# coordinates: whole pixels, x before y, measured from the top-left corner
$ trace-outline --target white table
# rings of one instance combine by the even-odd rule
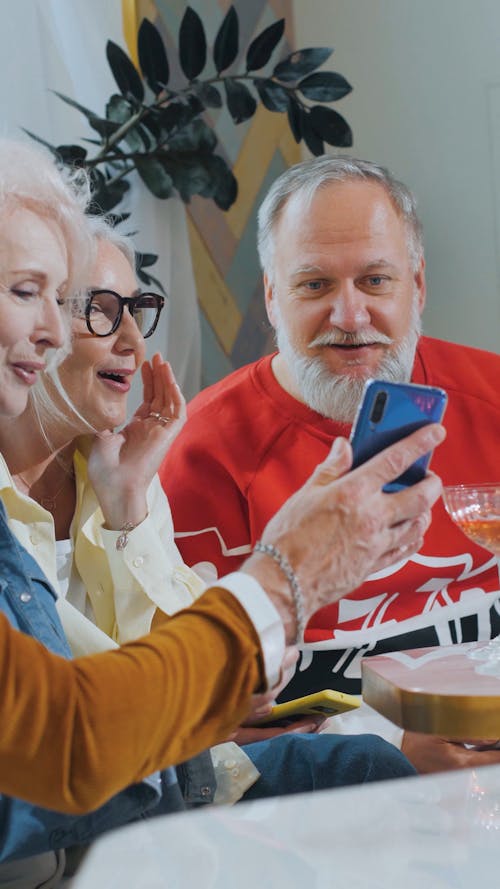
[[[98,841],[90,851],[72,885],[72,889],[260,889],[404,889],[497,889],[500,885],[500,766],[414,778],[250,803],[154,819],[116,831]]]

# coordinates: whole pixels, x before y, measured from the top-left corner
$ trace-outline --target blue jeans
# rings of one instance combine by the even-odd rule
[[[244,751],[251,759],[260,773],[260,778],[244,795],[242,799],[247,800],[283,795],[414,775],[416,771],[404,755],[397,748],[375,735],[370,734],[352,735],[323,734],[287,734],[244,746]]]

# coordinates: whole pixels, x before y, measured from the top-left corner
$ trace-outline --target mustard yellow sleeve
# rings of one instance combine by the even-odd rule
[[[27,799],[36,804],[77,815],[96,807],[128,784],[136,782],[157,769],[176,764],[221,741],[239,724],[249,708],[250,694],[265,682],[259,639],[244,609],[228,591],[213,587],[188,609],[169,619],[148,636],[115,650],[70,661],[49,653],[41,644],[13,629],[0,613],[0,792]]]

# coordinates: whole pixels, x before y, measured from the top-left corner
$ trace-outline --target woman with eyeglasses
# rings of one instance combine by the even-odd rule
[[[87,299],[76,298],[72,323],[72,350],[59,367],[35,386],[27,410],[11,425],[6,436],[0,428],[0,447],[15,485],[9,492],[9,517],[19,540],[38,558],[52,583],[61,590],[67,601],[119,645],[149,631],[156,611],[170,614],[191,604],[204,588],[202,581],[184,564],[173,541],[173,529],[169,505],[155,474],[170,444],[185,420],[185,403],[168,364],[156,354],[151,363],[145,360],[145,339],[153,333],[165,301],[161,295],[138,292],[131,245],[101,221],[93,221],[96,255]],[[64,602],[57,604],[75,655],[110,646],[108,640],[93,632]],[[119,435],[111,433],[126,422],[128,397],[135,374],[143,373],[144,402]]]

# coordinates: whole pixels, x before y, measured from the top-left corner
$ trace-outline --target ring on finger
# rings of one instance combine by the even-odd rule
[[[170,422],[175,418],[171,417],[167,417],[163,416],[158,412],[150,412],[147,417],[154,419],[162,425],[166,425],[169,421]]]

